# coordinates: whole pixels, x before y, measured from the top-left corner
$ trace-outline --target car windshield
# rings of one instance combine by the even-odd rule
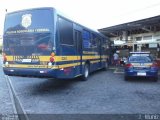
[[[139,63],[140,62],[141,63],[152,62],[152,58],[149,56],[132,56],[129,58],[129,62]]]

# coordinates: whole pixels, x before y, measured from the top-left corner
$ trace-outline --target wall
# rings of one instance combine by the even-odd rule
[[[128,42],[130,43],[134,42],[133,43],[137,44],[141,44],[146,43],[144,44],[151,43],[160,43],[160,32],[155,32],[157,33],[150,32],[150,33],[136,34],[129,36],[128,37]],[[113,41],[124,41],[122,43],[126,41],[119,39],[122,37],[119,36],[117,37],[111,37],[110,40]],[[141,41],[137,41],[136,38],[138,37],[142,37],[142,40]],[[145,40],[146,36],[151,36],[151,39],[147,40],[149,39],[146,39]],[[127,44],[126,42],[125,44]]]

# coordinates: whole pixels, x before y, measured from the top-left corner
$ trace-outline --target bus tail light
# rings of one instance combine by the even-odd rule
[[[55,62],[55,58],[53,57],[55,57],[55,53],[53,51],[51,54],[50,61],[51,63]]]
[[[52,66],[55,60],[54,61],[54,57],[50,57],[50,63],[49,61],[48,66]]]
[[[55,57],[54,59],[55,55],[55,53],[53,51],[51,54],[50,60],[49,58],[50,63],[49,61],[48,66],[52,66],[55,61]]]
[[[50,57],[50,61],[52,64],[55,60],[54,59],[54,57]]]
[[[7,60],[6,54],[3,54],[3,61],[6,62]]]

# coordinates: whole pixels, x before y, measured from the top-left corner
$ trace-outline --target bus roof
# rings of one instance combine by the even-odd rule
[[[15,11],[7,13],[6,15],[8,15],[20,12],[28,11],[37,10],[47,9],[56,10],[52,7],[38,7],[40,8],[36,8],[24,9]]]
[[[70,19],[63,14],[62,15],[62,11],[61,13],[58,9],[57,11],[54,7],[41,7],[37,8],[33,8],[20,10],[8,13],[6,15],[14,14],[15,13],[27,11],[38,10],[48,9],[56,11],[57,14],[72,22],[85,28],[86,29],[87,29],[94,32],[95,33],[96,33],[105,38],[108,38],[106,36],[101,33],[97,30],[97,31],[84,26]]]

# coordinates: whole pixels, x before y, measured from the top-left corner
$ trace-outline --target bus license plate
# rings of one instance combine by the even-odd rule
[[[138,71],[137,76],[146,76],[146,73],[144,72],[139,72]]]
[[[22,62],[25,63],[31,62],[31,59],[23,59]]]

